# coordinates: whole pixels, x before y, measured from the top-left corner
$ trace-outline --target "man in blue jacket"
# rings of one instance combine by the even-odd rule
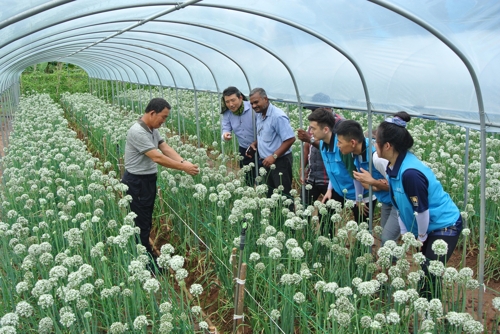
[[[351,200],[357,203],[352,209],[355,219],[359,221],[365,221],[368,219],[367,208],[356,196],[355,181],[352,176],[355,169],[354,163],[352,158],[342,154],[337,145],[337,137],[333,131],[335,124],[335,117],[332,112],[324,108],[320,108],[312,112],[308,117],[311,131],[315,139],[319,141],[319,148],[328,174],[329,180],[328,190],[323,199],[323,202],[332,199],[344,204],[346,200]],[[363,196],[367,195],[363,192]]]
[[[337,146],[343,154],[352,154],[353,156],[356,169],[353,173],[355,179],[360,182],[364,189],[371,185],[373,192],[376,197],[382,204],[380,224],[383,229],[381,238],[382,240],[382,245],[388,240],[398,240],[400,233],[400,229],[398,221],[397,210],[393,207],[389,190],[389,186],[386,177],[386,172],[388,161],[377,156],[375,145],[372,145],[372,150],[368,152],[369,143],[369,139],[365,138],[361,126],[358,122],[351,120],[346,120],[340,124],[337,130]],[[369,156],[372,155],[372,162],[373,166],[371,174],[369,172]],[[357,189],[357,197],[365,190]],[[375,207],[373,202],[372,208]]]

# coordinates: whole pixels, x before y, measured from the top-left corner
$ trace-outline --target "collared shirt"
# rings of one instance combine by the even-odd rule
[[[223,113],[222,120],[222,134],[233,131],[238,141],[239,146],[246,148],[254,141],[254,128],[255,120],[251,118],[255,115],[252,109],[249,101],[243,101],[244,107],[243,113],[240,116],[234,115],[232,111],[228,109]]]
[[[337,194],[351,200],[356,200],[356,194],[354,185],[354,181],[347,169],[343,160],[344,155],[342,155],[337,145],[337,136],[333,133],[329,143],[327,143],[322,140],[320,142],[320,151],[322,155],[323,161],[333,189]],[[350,156],[352,161],[352,155],[347,155]],[[344,195],[344,188],[346,192]]]
[[[315,146],[311,145],[310,147],[308,159],[309,167],[309,171],[308,175],[307,182],[321,185],[329,183],[329,179],[324,164],[320,151]],[[343,116],[334,112],[335,121],[335,125],[333,129],[333,133],[336,133],[339,125],[345,120]],[[312,138],[311,126],[308,129],[308,133]]]
[[[375,180],[385,179],[387,164],[388,166],[388,161],[386,159],[380,158],[378,156],[374,145],[372,145],[372,163],[373,167],[372,170],[371,175]],[[362,167],[365,171],[369,171],[369,153],[368,148],[370,139],[366,138],[362,143],[362,153],[358,155],[353,154],[354,162],[358,173]],[[373,193],[380,202],[384,204],[391,204],[391,197],[389,191],[381,190],[373,191]]]
[[[269,103],[266,115],[266,117],[262,117],[262,114],[257,114],[256,121],[258,148],[259,157],[263,159],[274,154],[274,153],[281,145],[285,141],[296,136],[290,124],[288,116],[280,109]],[[291,147],[283,154],[284,155],[291,153]]]
[[[159,145],[164,142],[164,140],[157,129],[152,130],[140,119],[131,126],[127,133],[125,151],[125,169],[130,173],[139,175],[152,174],[157,173],[157,164],[146,155],[147,152],[154,149],[158,149]]]

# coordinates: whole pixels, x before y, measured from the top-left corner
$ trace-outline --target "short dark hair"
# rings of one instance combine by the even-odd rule
[[[244,96],[239,90],[239,89],[233,86],[230,86],[225,89],[222,94],[224,96],[230,96],[234,94],[239,98],[243,96],[244,98]]]
[[[353,139],[359,142],[363,142],[365,137],[364,136],[363,131],[361,126],[357,121],[351,120],[345,120],[339,124],[336,130],[337,137],[338,136],[342,136],[349,140]]]
[[[328,127],[332,132],[335,125],[335,117],[333,113],[329,110],[325,108],[318,108],[308,115],[308,119],[311,123],[313,121],[317,122],[320,127]]]
[[[379,126],[377,130],[376,139],[377,143],[379,146],[383,145],[388,142],[393,146],[395,151],[399,153],[403,153],[409,150],[413,145],[414,141],[411,135],[408,130],[404,127],[391,122],[383,121]],[[411,116],[407,113],[403,111],[399,111],[392,117],[396,117],[408,123],[411,119]]]
[[[249,96],[253,96],[253,95],[258,93],[261,96],[259,97],[263,97],[267,98],[267,94],[265,90],[262,88],[259,87],[257,88],[252,89],[249,95]]]
[[[170,104],[164,99],[162,98],[153,98],[148,104],[145,110],[145,113],[152,112],[150,111],[155,111],[155,113],[159,113],[163,111],[166,108],[170,110],[171,108]]]

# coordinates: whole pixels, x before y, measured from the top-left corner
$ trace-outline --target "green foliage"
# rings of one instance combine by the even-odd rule
[[[21,77],[21,92],[25,93],[35,91],[41,93],[48,93],[53,100],[59,102],[61,94],[64,92],[78,93],[79,92],[89,92],[88,81],[88,75],[84,70],[73,64],[49,62],[50,63],[42,63],[28,67],[23,73]]]

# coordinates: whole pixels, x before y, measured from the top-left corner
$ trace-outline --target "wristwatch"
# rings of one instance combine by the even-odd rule
[[[314,144],[315,140],[315,139],[312,135],[310,138],[310,144]]]
[[[273,156],[274,159],[276,160],[278,157],[278,155],[274,153]]]

